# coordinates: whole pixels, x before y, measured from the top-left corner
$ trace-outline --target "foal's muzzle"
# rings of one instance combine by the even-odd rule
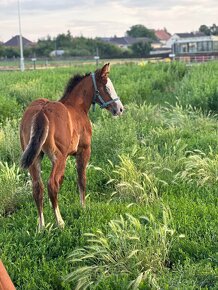
[[[119,116],[123,114],[124,108],[120,100],[119,100],[115,102],[114,102],[110,109],[111,113],[115,116]]]

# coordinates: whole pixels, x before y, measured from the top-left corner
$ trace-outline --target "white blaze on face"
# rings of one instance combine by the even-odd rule
[[[117,94],[113,85],[112,81],[108,78],[107,82],[106,87],[112,99],[114,99],[118,98]]]
[[[112,81],[108,78],[106,86],[106,88],[112,99],[117,99],[118,97],[114,87]],[[123,111],[123,106],[120,100],[115,101],[112,105],[116,111],[116,115],[121,115]]]

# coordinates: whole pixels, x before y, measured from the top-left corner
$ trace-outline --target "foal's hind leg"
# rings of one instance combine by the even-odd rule
[[[86,183],[86,168],[89,161],[91,152],[91,148],[89,147],[85,148],[83,148],[76,156],[76,160],[78,176],[78,183],[80,194],[80,200],[83,207],[85,207],[85,201]]]
[[[58,204],[58,192],[63,181],[64,172],[66,164],[66,157],[62,156],[60,156],[53,161],[53,165],[52,170],[48,183],[48,191],[49,197],[51,201],[54,212],[58,226],[62,228],[64,227],[64,222],[61,216]]]
[[[33,196],[37,207],[39,219],[39,231],[41,231],[45,226],[43,212],[43,183],[41,179],[41,160],[42,156],[39,157],[41,158],[36,159],[36,161],[30,166],[29,171],[32,178]]]

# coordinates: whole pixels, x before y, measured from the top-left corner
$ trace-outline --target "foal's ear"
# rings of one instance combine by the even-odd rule
[[[105,64],[103,67],[102,67],[100,75],[101,79],[104,83],[107,83],[107,79],[110,71],[110,63]]]

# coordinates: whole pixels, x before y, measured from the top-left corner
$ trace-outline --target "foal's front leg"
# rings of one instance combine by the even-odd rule
[[[83,148],[78,152],[76,156],[76,160],[78,176],[78,183],[80,194],[80,200],[83,207],[85,207],[85,201],[86,183],[86,169],[88,162],[90,158],[91,150],[90,146]]]

